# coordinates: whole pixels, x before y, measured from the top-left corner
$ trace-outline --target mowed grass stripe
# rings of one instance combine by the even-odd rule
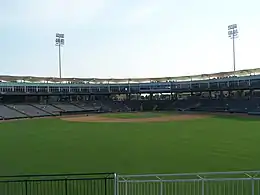
[[[165,173],[188,172],[220,171],[243,170],[253,170],[260,169],[259,140],[260,136],[260,121],[251,121],[232,119],[209,118],[197,120],[160,123],[72,123],[56,119],[48,119],[30,120],[2,123],[0,125],[0,175],[51,173],[86,172],[106,172],[133,173]]]

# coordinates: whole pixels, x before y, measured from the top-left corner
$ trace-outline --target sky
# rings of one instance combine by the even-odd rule
[[[126,78],[178,76],[228,71],[233,70],[232,41],[228,37],[228,24],[238,24],[239,36],[235,43],[236,53],[236,69],[246,69],[260,67],[260,0],[254,0],[140,0],[43,0],[0,0],[0,75],[58,76],[58,49],[55,45],[55,36],[57,32],[65,34],[65,45],[62,49],[62,77],[69,77]]]

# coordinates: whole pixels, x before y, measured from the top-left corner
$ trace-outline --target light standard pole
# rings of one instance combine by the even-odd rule
[[[64,45],[64,34],[56,33],[56,37],[55,44],[56,42],[55,46],[58,46],[59,52],[58,50],[59,54],[59,78],[63,77],[61,76],[62,74],[62,70],[61,57],[61,47],[65,46]]]
[[[238,33],[237,24],[232,24],[234,25],[229,25],[228,28],[228,35],[231,40],[232,38],[233,46],[233,65],[234,77],[235,75],[236,67],[236,63],[235,48],[235,40],[238,36]]]

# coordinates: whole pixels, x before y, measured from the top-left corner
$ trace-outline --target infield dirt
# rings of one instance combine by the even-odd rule
[[[68,117],[60,118],[63,120],[77,122],[158,122],[177,121],[190,120],[206,118],[210,116],[208,115],[189,114],[185,114],[181,115],[163,116],[158,117],[144,118],[114,118],[106,117],[99,115],[82,116],[74,117]]]

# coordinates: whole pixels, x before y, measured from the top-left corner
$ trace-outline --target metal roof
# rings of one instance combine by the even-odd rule
[[[137,82],[135,83],[142,82],[161,82],[174,81],[195,80],[200,80],[212,78],[235,76],[247,76],[251,75],[260,74],[260,68],[257,68],[253,69],[247,69],[235,71],[227,72],[222,72],[207,74],[192,75],[186,76],[169,77],[153,78],[67,78],[47,77],[23,76],[18,76],[0,75],[0,80],[6,82],[52,82],[56,83],[65,82],[74,82],[95,83],[120,83]]]

